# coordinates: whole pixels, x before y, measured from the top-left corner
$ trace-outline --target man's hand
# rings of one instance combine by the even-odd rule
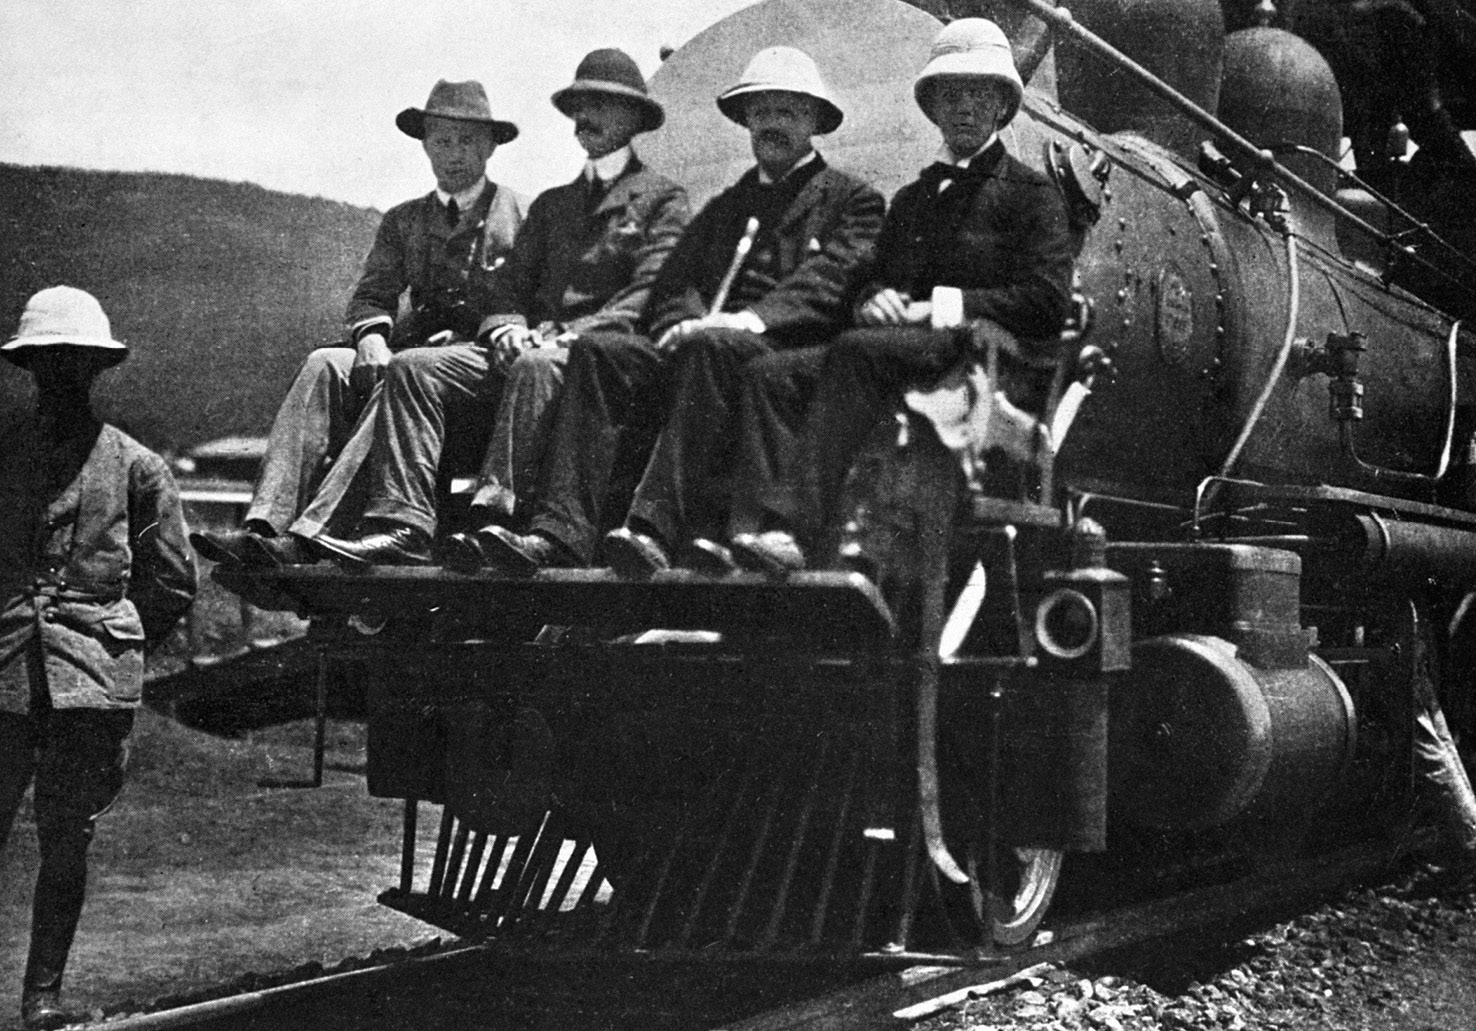
[[[367,333],[360,338],[356,346],[356,357],[350,372],[350,384],[355,393],[361,396],[367,396],[374,387],[382,378],[391,357],[391,352],[385,336],[380,333]]]
[[[914,302],[907,295],[886,287],[864,303],[857,311],[857,321],[862,325],[909,325],[928,322],[931,316],[931,305],[927,302]]]
[[[658,350],[665,350],[677,347],[689,336],[705,330],[733,330],[761,334],[765,331],[762,320],[752,311],[746,310],[737,312],[719,312],[701,318],[685,320],[668,329],[656,343]]]
[[[513,325],[496,334],[489,344],[490,356],[493,366],[499,369],[505,369],[525,351],[543,345],[543,339],[537,331],[523,326]]]

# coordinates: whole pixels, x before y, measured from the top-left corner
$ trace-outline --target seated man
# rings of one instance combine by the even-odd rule
[[[299,370],[273,422],[262,470],[242,530],[226,533],[193,533],[190,541],[209,560],[268,567],[308,561],[308,542],[331,522],[356,519],[355,505],[344,504],[370,451],[377,385],[393,353],[455,338],[474,339],[486,309],[486,280],[507,254],[524,216],[524,198],[487,180],[484,167],[498,146],[517,137],[517,126],[494,118],[481,83],[438,81],[424,109],[407,108],[395,118],[398,129],[422,143],[437,184],[432,194],[398,205],[385,214],[346,313],[347,328],[353,345],[313,350]],[[401,296],[410,290],[410,311],[399,317]]]
[[[792,48],[775,47],[756,55],[740,82],[717,99],[723,113],[749,130],[757,166],[706,206],[685,232],[655,285],[645,323],[650,337],[604,334],[583,337],[571,348],[569,381],[558,413],[540,495],[527,535],[498,526],[483,527],[468,544],[499,569],[524,576],[544,565],[587,565],[593,560],[613,472],[619,459],[644,457],[633,445],[670,420],[640,488],[653,513],[640,528],[673,544],[690,524],[706,525],[706,509],[722,510],[721,498],[706,499],[731,453],[736,374],[747,360],[780,349],[795,348],[833,333],[848,310],[853,279],[880,227],[885,203],[875,189],[827,165],[812,147],[811,136],[835,130],[843,117],[809,56]],[[629,532],[615,535],[614,547],[639,552],[648,545]],[[752,249],[745,255],[738,244],[747,236]]]
[[[484,521],[507,520],[527,502],[562,383],[569,346],[591,331],[629,336],[645,308],[651,287],[689,217],[684,189],[644,166],[629,146],[634,135],[660,127],[665,112],[649,94],[634,60],[619,50],[592,51],[578,66],[573,84],[553,95],[553,104],[575,122],[575,135],[590,158],[576,181],[545,191],[533,203],[507,261],[489,284],[479,341],[397,355],[389,365],[370,464],[364,536],[354,540],[319,534],[315,544],[338,557],[361,563],[426,563],[437,522],[435,483],[448,435],[494,426],[473,508]]]
[[[745,461],[731,525],[733,556],[741,566],[778,575],[806,566],[805,548],[817,546],[825,522],[833,516],[845,475],[876,421],[899,406],[904,388],[944,373],[971,350],[968,322],[987,319],[1019,338],[1020,348],[1000,355],[1002,386],[1018,406],[1039,412],[1056,360],[1057,337],[1068,312],[1076,243],[1064,200],[1054,184],[1007,153],[998,133],[1020,109],[1023,89],[1005,34],[988,19],[955,20],[941,32],[915,85],[915,100],[944,137],[939,160],[895,197],[876,247],[875,281],[855,317],[861,327],[841,334],[828,348],[793,467],[777,476],[761,462]],[[755,379],[745,385],[745,409],[762,410],[766,385]]]

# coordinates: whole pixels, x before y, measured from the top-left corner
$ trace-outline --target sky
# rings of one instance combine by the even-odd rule
[[[569,122],[548,103],[551,93],[570,82],[579,59],[592,48],[612,46],[627,50],[648,77],[659,66],[661,45],[677,46],[751,0],[97,0],[4,0],[0,16],[0,162],[113,170],[175,172],[236,181],[383,209],[431,188],[430,170],[418,143],[396,130],[393,117],[406,107],[422,107],[436,79],[479,79],[488,89],[494,116],[518,123],[522,135],[495,154],[488,168],[493,178],[531,195],[572,177],[583,161]]]

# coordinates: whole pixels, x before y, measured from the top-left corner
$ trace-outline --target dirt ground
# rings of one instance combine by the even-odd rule
[[[83,1011],[129,1009],[163,996],[187,994],[252,973],[289,969],[311,961],[330,963],[392,946],[421,944],[437,937],[436,929],[376,904],[375,895],[398,882],[401,802],[368,797],[364,780],[364,724],[340,719],[329,722],[324,784],[317,789],[263,788],[258,781],[310,777],[312,765],[312,720],[295,720],[222,737],[195,730],[147,708],[138,710],[128,784],[113,810],[101,820],[91,854],[89,894],[65,981],[64,1003]],[[15,1021],[28,938],[30,898],[37,865],[34,826],[27,801],[0,864],[0,1029]]]

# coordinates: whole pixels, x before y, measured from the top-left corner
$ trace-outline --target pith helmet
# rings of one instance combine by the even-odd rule
[[[809,96],[819,101],[820,111],[817,133],[828,134],[838,128],[843,119],[843,114],[823,80],[815,63],[809,55],[793,47],[777,46],[762,50],[752,58],[737,84],[728,89],[717,98],[717,105],[724,115],[734,122],[746,126],[744,111],[744,98],[750,94],[769,91],[787,91]]]
[[[99,302],[88,292],[69,286],[56,286],[40,291],[31,297],[22,313],[16,335],[0,347],[0,355],[24,366],[26,357],[37,348],[62,345],[98,349],[100,359],[111,365],[122,361],[128,355],[128,346],[112,337],[110,323]]]
[[[930,95],[932,86],[938,79],[948,77],[982,77],[997,81],[1005,87],[1011,98],[1003,124],[1007,124],[1017,114],[1023,98],[1023,85],[1014,61],[1010,43],[1003,31],[992,21],[982,18],[963,18],[952,22],[939,33],[932,46],[929,61],[915,81],[914,96],[920,108],[931,120]]]
[[[485,124],[492,128],[494,141],[500,145],[515,139],[520,132],[514,123],[494,119],[484,87],[478,81],[452,82],[440,79],[433,88],[424,109],[408,108],[400,112],[395,121],[400,130],[415,139],[425,139],[425,116]]]
[[[636,102],[641,109],[643,116],[640,132],[656,130],[664,123],[664,110],[661,104],[648,95],[646,84],[635,61],[623,51],[611,48],[592,51],[578,64],[573,84],[554,93],[551,98],[555,107],[567,116],[572,117],[570,102],[581,96],[600,94],[619,97]]]

